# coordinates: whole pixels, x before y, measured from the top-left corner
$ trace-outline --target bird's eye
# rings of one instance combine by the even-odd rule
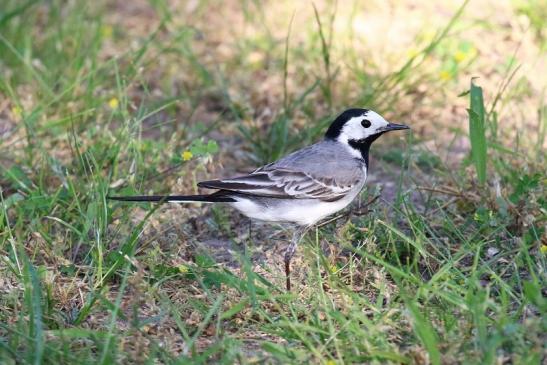
[[[365,128],[367,128],[371,126],[371,122],[369,120],[365,119],[363,121],[362,119],[361,125]]]

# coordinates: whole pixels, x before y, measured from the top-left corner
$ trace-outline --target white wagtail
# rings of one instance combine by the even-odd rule
[[[366,181],[369,164],[369,150],[372,143],[385,132],[410,128],[406,125],[390,123],[374,111],[363,109],[348,109],[338,116],[329,127],[322,141],[291,153],[277,161],[261,167],[247,175],[224,179],[199,182],[198,187],[218,190],[209,195],[175,195],[112,197],[110,199],[125,201],[168,202],[221,202],[229,204],[247,217],[263,221],[293,223],[298,226],[284,255],[287,290],[290,290],[290,262],[301,238],[309,228],[322,219],[346,207],[360,192]]]

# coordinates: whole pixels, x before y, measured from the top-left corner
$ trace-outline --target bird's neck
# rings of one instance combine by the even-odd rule
[[[358,140],[352,139],[348,140],[347,143],[349,147],[358,152],[368,169],[369,161],[369,153],[370,147],[375,140],[380,137],[381,134],[376,134],[366,138]]]

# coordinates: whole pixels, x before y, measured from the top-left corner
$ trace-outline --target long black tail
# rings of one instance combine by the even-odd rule
[[[124,196],[116,197],[110,196],[106,198],[112,200],[134,202],[161,202],[159,203],[168,202],[235,202],[236,200],[223,191],[219,191],[212,194],[206,195],[162,195],[140,196]]]

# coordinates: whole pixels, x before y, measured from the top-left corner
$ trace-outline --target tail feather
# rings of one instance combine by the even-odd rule
[[[157,202],[161,203],[166,202],[235,202],[236,200],[229,196],[224,193],[218,192],[212,194],[206,195],[161,195],[139,196],[109,196],[108,199],[113,200],[119,201],[138,202]]]

